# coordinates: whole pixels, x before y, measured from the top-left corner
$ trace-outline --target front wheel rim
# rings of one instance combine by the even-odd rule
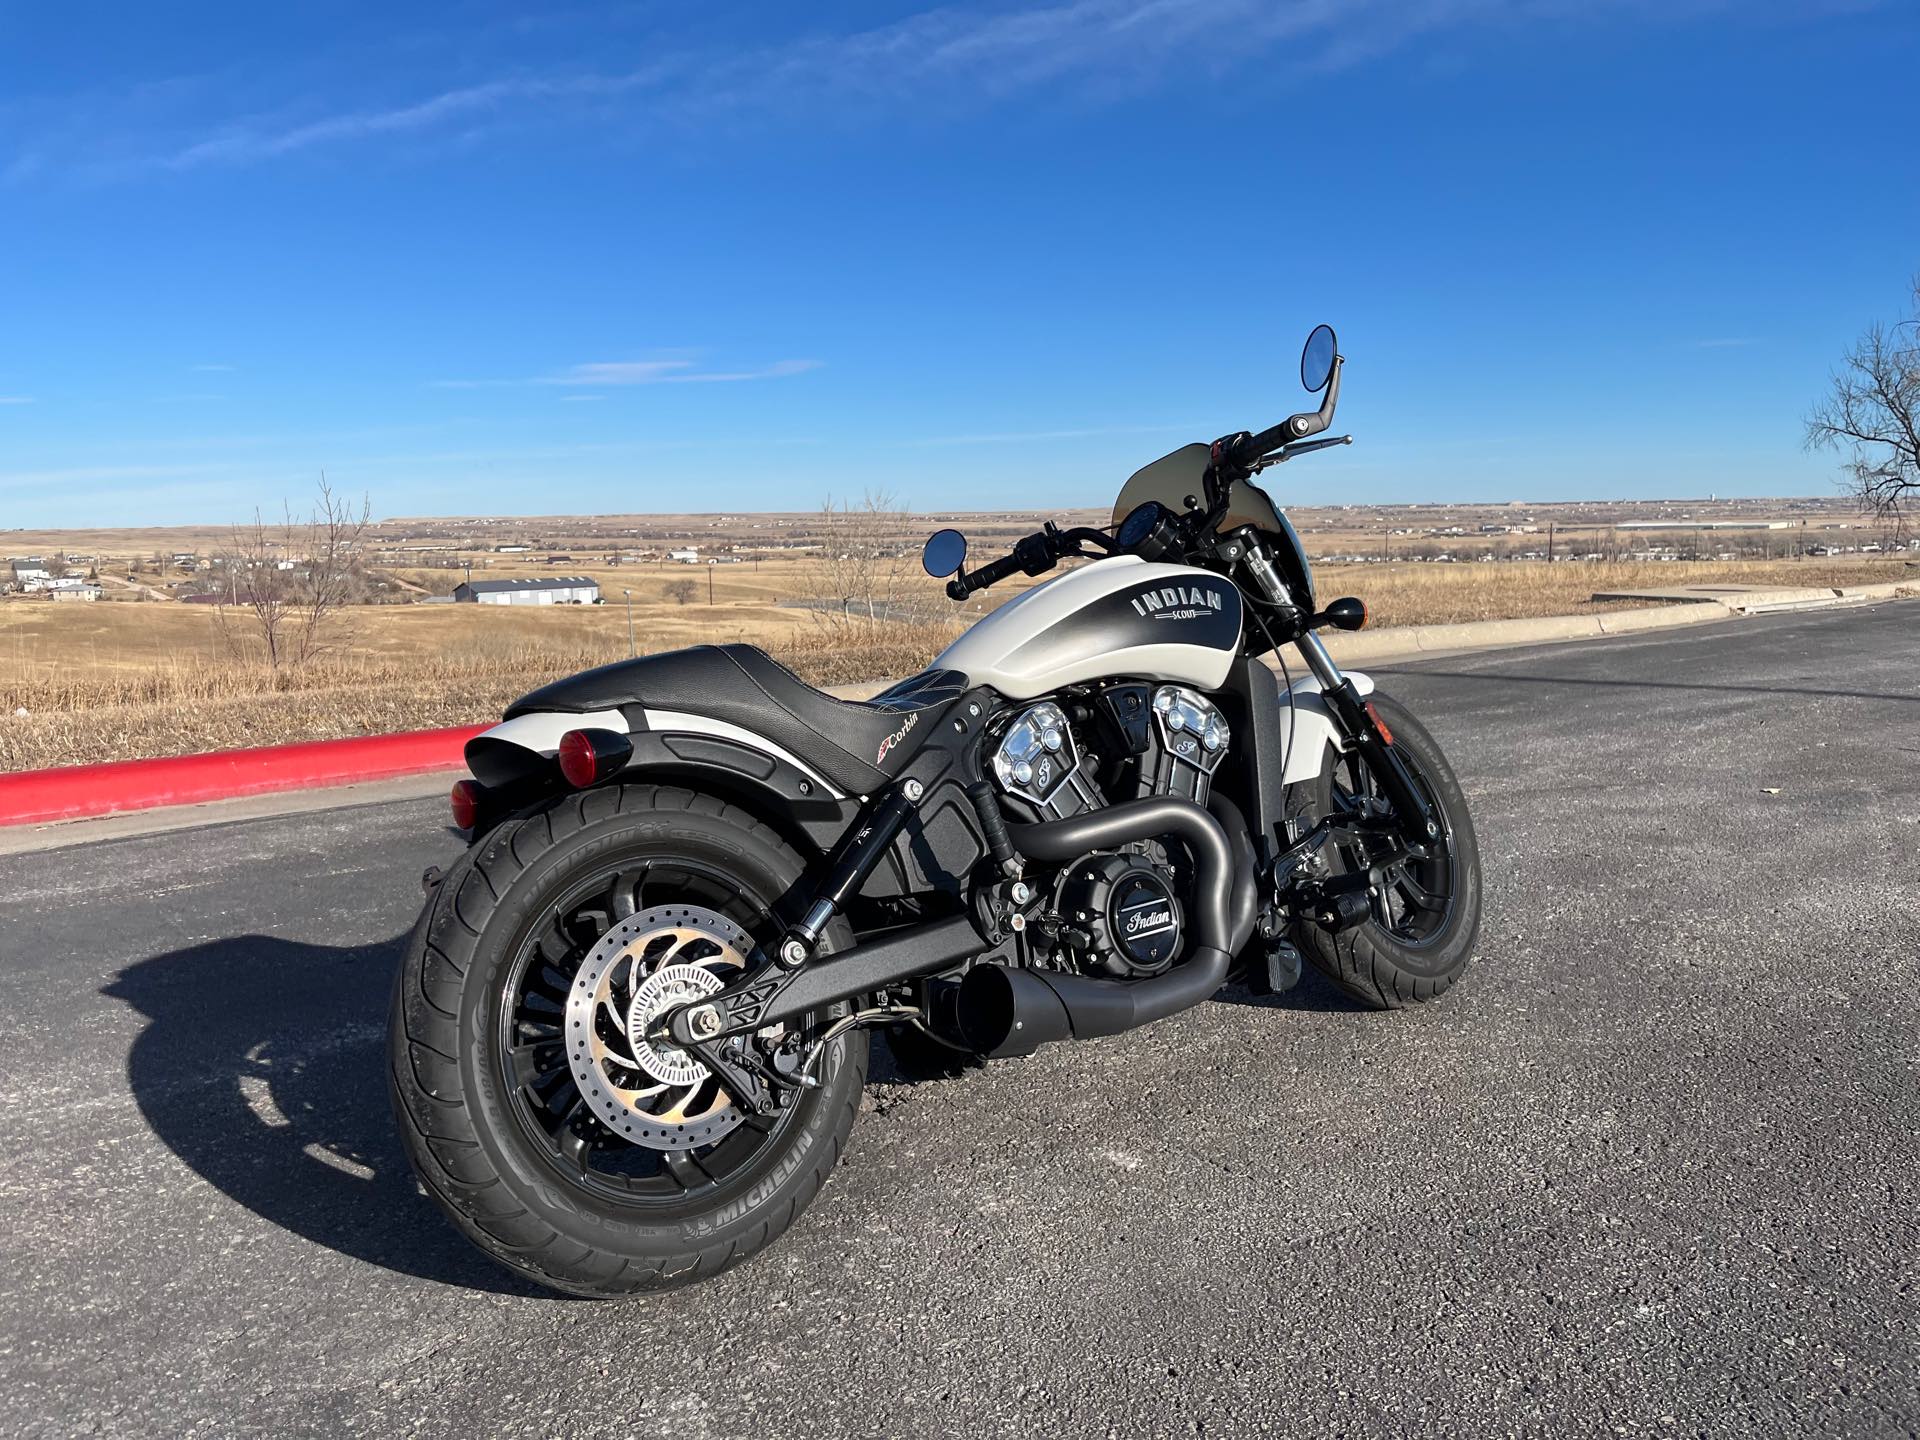
[[[1459,902],[1460,863],[1455,844],[1455,830],[1446,808],[1416,758],[1396,745],[1396,751],[1440,826],[1440,835],[1425,847],[1425,856],[1409,856],[1381,868],[1380,881],[1369,890],[1370,923],[1406,949],[1419,950],[1439,945],[1448,933]],[[1330,790],[1334,810],[1348,812],[1361,808],[1363,801],[1383,802],[1377,782],[1357,754],[1350,754],[1335,766]],[[1371,847],[1365,838],[1338,847],[1349,872],[1373,869]]]

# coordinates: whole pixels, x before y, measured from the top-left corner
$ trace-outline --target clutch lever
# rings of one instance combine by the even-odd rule
[[[1299,455],[1331,447],[1352,444],[1354,438],[1348,435],[1291,443],[1255,462],[1251,468],[1253,472],[1257,473],[1271,466],[1280,464]]]

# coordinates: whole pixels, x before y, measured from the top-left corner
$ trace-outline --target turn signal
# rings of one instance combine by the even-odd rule
[[[604,729],[571,730],[562,736],[557,752],[558,764],[565,782],[577,789],[587,788],[610,776],[625,766],[632,753],[632,742],[628,736]]]
[[[1363,703],[1366,712],[1376,727],[1381,738],[1389,746],[1394,744],[1394,738],[1389,728],[1380,716],[1373,702],[1369,700]]]
[[[1364,602],[1354,597],[1344,597],[1330,603],[1316,620],[1343,631],[1357,631],[1365,627],[1368,620],[1367,608]]]
[[[475,828],[484,794],[484,789],[476,780],[464,779],[454,784],[450,793],[453,826],[463,831]]]

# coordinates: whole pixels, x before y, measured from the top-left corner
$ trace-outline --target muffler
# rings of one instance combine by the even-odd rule
[[[1107,849],[1158,836],[1174,835],[1187,844],[1195,861],[1195,941],[1180,964],[1153,978],[1124,981],[1093,978],[1076,973],[987,965],[975,966],[960,984],[957,1019],[969,1047],[990,1057],[1024,1056],[1046,1042],[1117,1034],[1192,1007],[1211,997],[1225,981],[1232,953],[1246,937],[1235,924],[1251,929],[1249,906],[1235,903],[1235,848],[1219,818],[1195,803],[1173,797],[1156,797],[1129,802],[1056,821],[1006,827],[1014,848],[1028,858],[1053,863],[1070,861],[1092,850]]]

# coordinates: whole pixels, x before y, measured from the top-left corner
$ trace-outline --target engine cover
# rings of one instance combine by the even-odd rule
[[[1144,793],[1167,794],[1206,804],[1212,776],[1227,752],[1231,732],[1223,715],[1210,700],[1185,686],[1163,685],[1154,690],[1151,706],[1158,745],[1143,767]]]
[[[1065,927],[1061,938],[1086,966],[1122,978],[1157,974],[1168,968],[1181,951],[1182,918],[1179,905],[1166,875],[1142,856],[1130,854],[1101,854],[1078,860],[1061,879],[1055,907]]]
[[[991,757],[994,774],[1004,793],[1025,805],[1036,819],[1064,819],[1100,805],[1103,800],[1082,768],[1080,751],[1065,713],[1053,702],[1045,702],[1021,712],[1003,736]]]

